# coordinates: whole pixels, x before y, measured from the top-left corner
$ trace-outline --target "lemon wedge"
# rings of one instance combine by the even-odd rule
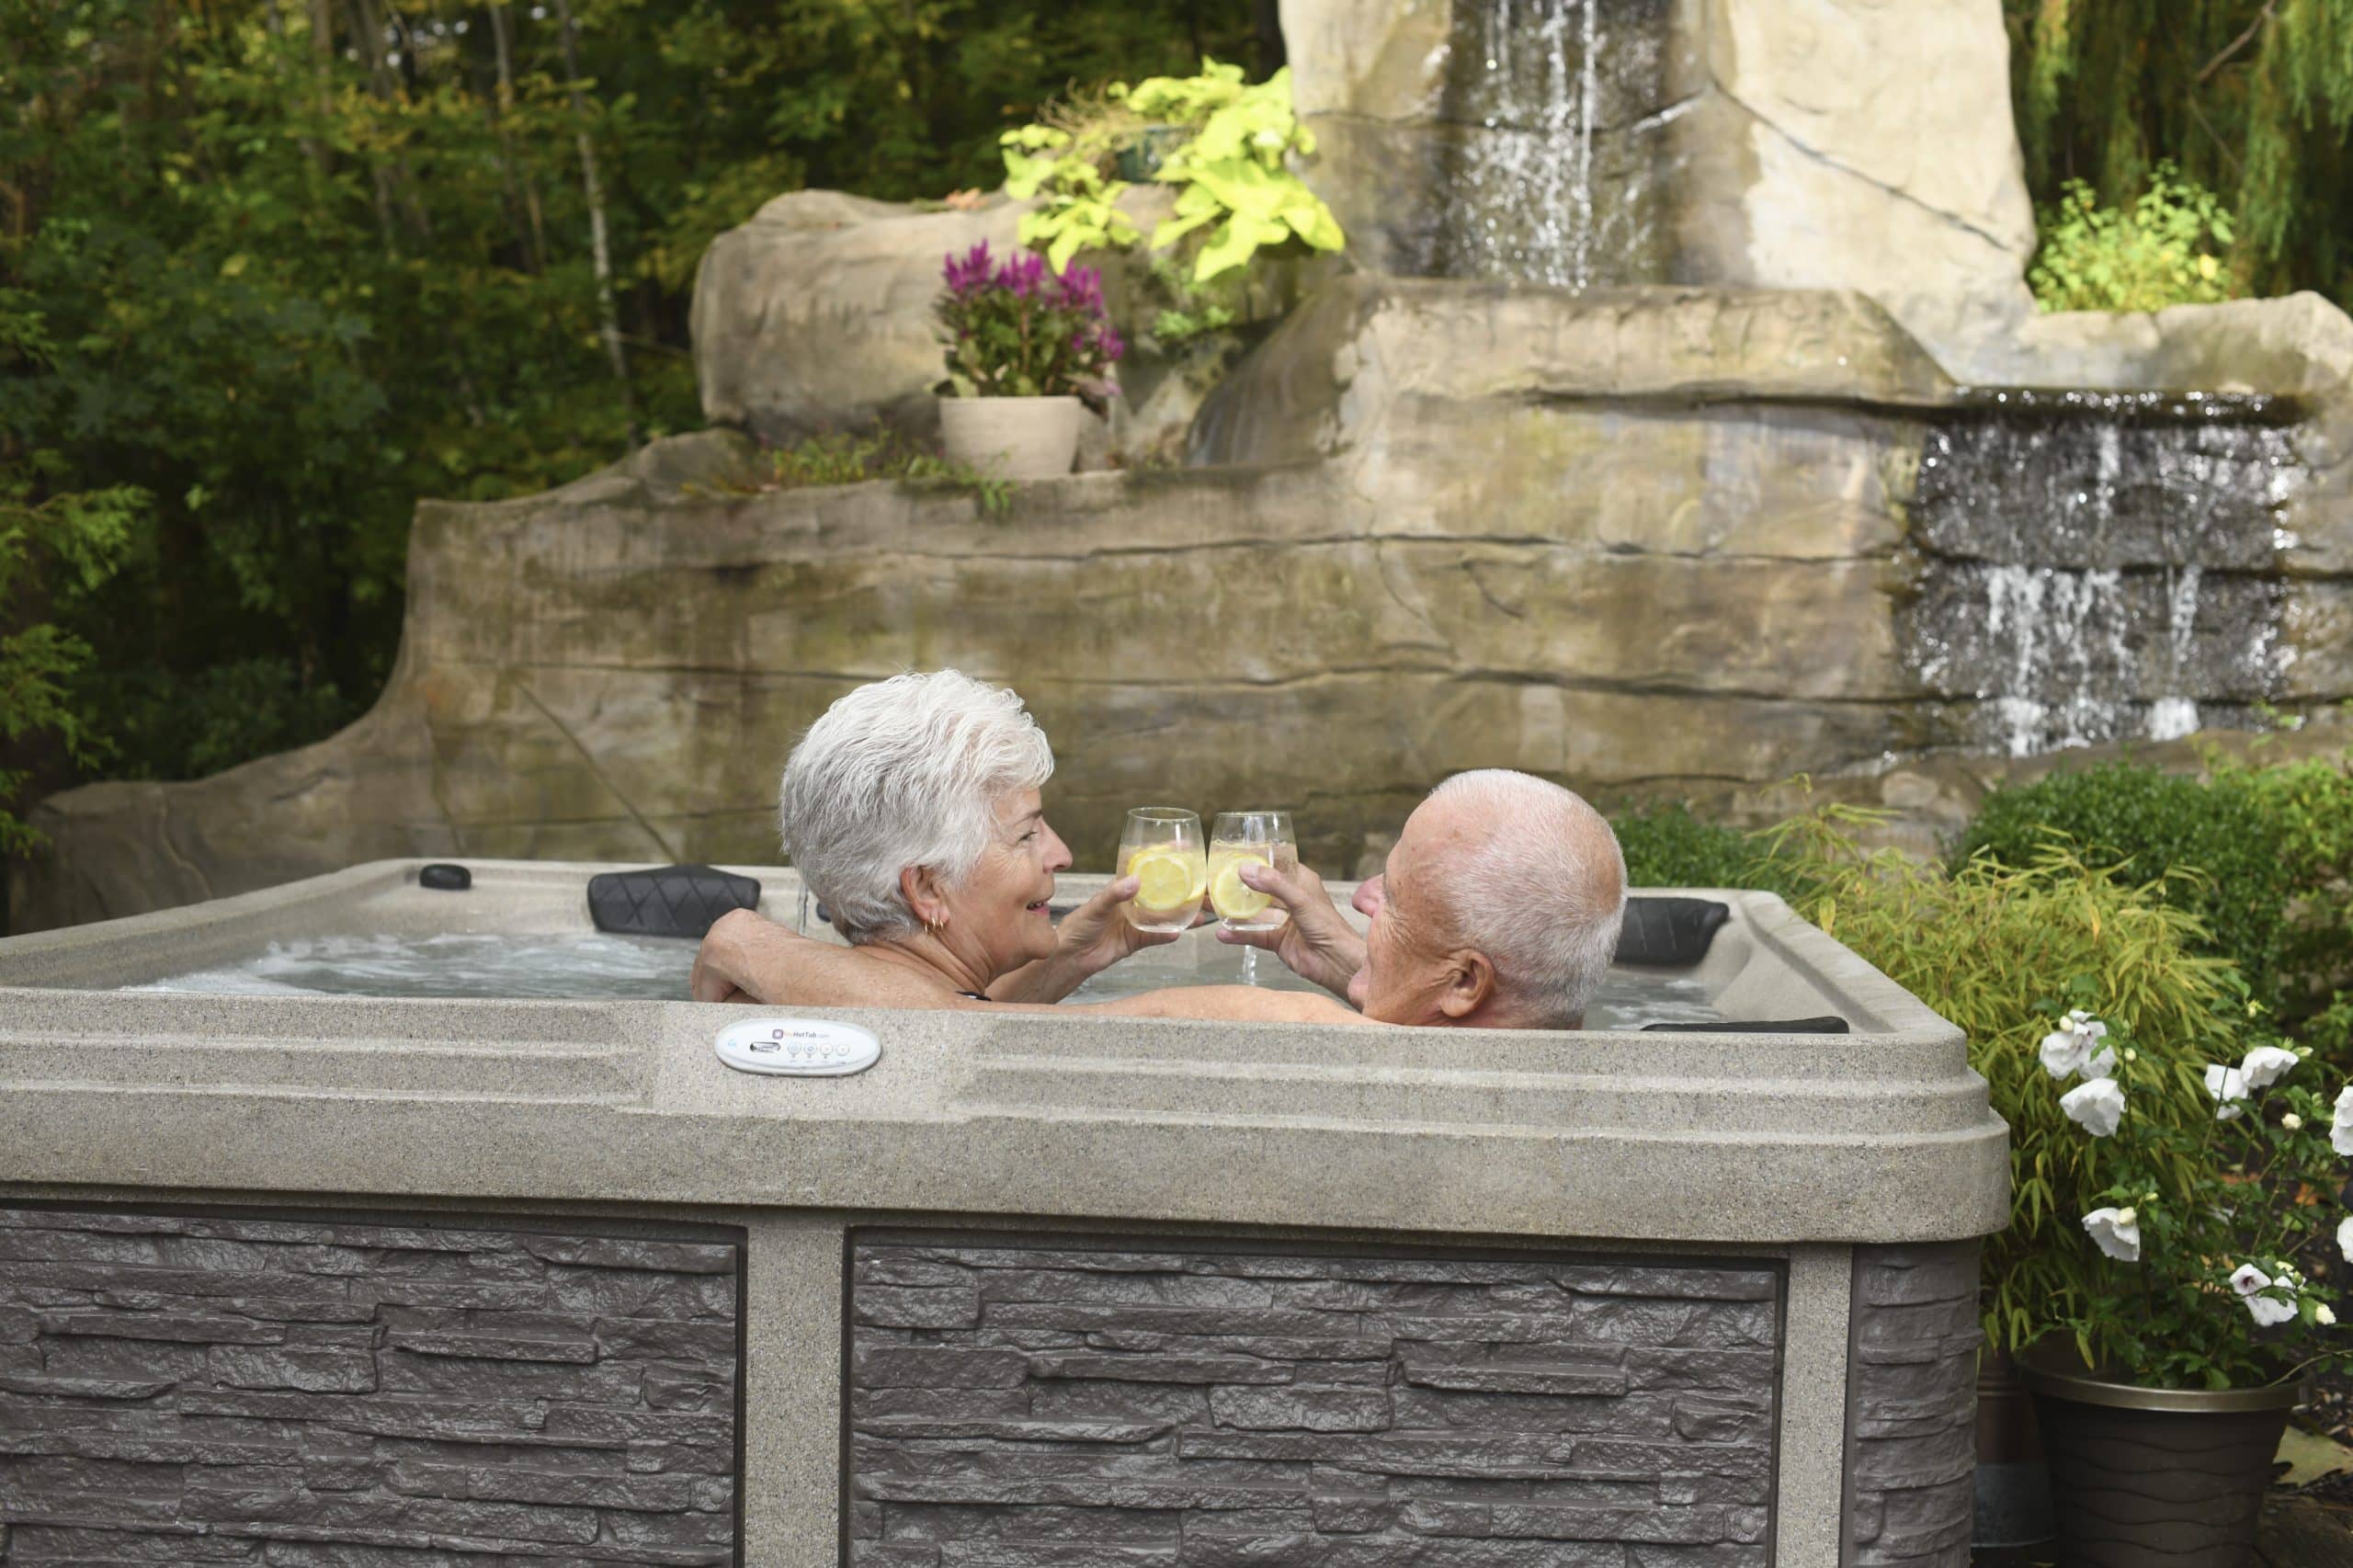
[[[1240,921],[1252,919],[1265,911],[1271,902],[1269,895],[1251,888],[1243,881],[1241,870],[1245,864],[1267,865],[1266,861],[1245,857],[1228,861],[1221,869],[1210,890],[1210,900],[1217,914],[1227,919]]]
[[[1174,912],[1199,895],[1189,867],[1179,855],[1163,853],[1140,855],[1130,864],[1129,872],[1140,880],[1133,902],[1139,908],[1158,913]]]

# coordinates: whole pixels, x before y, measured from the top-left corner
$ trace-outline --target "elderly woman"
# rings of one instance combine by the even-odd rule
[[[785,999],[787,974],[794,991],[815,990],[827,1004],[911,1007],[1056,1002],[1091,975],[1141,949],[1176,938],[1134,929],[1119,908],[1136,891],[1134,878],[1117,880],[1055,926],[1049,912],[1057,873],[1072,865],[1070,852],[1045,820],[1040,792],[1055,766],[1045,736],[1013,692],[949,671],[904,675],[860,687],[835,702],[792,751],[780,781],[780,830],[785,850],[851,950],[797,937],[744,911],[714,925],[697,960],[693,994],[704,1000]],[[1143,1013],[1199,1012],[1200,1001],[1105,1003],[1111,1010]],[[1299,1011],[1316,998],[1280,1005]]]

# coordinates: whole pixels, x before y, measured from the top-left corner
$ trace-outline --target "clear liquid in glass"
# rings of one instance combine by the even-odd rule
[[[1297,872],[1298,857],[1290,814],[1279,812],[1220,812],[1211,837],[1207,861],[1208,890],[1212,906],[1228,930],[1263,931],[1279,927],[1289,918],[1281,905],[1242,882],[1234,869],[1247,861],[1266,865],[1289,875]]]
[[[1121,838],[1116,875],[1136,874],[1142,881],[1136,895],[1123,907],[1126,917],[1136,928],[1154,932],[1178,932],[1191,927],[1208,891],[1208,867],[1199,814],[1176,808],[1149,807],[1130,810]]]

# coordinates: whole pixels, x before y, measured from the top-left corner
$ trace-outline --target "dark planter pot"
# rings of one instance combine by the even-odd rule
[[[1114,157],[1114,171],[1118,178],[1132,184],[1143,183],[1152,179],[1165,158],[1191,136],[1193,131],[1189,127],[1155,125],[1143,128],[1131,142],[1119,149]]]
[[[2285,1423],[2301,1390],[2297,1383],[2219,1391],[2147,1389],[2088,1373],[2072,1353],[2037,1349],[2020,1358],[2020,1376],[2032,1394],[2050,1474],[2060,1559],[2071,1568],[2251,1568],[2258,1514]]]
[[[2016,1360],[2005,1352],[1987,1348],[1982,1353],[1978,1373],[1972,1546],[1987,1550],[2037,1547],[2054,1538],[2051,1491],[2042,1448],[2036,1429],[2033,1402],[2019,1376]]]

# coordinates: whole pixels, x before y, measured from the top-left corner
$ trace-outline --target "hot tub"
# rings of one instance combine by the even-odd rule
[[[1679,972],[1613,977],[1612,1027],[1571,1033],[1248,1026],[1023,1015],[759,1009],[791,1028],[822,1016],[871,1032],[880,1060],[847,1076],[748,1075],[722,1065],[713,1039],[754,1014],[673,1000],[322,995],[297,983],[321,960],[395,957],[429,989],[466,991],[467,938],[544,941],[535,974],[583,949],[587,866],[473,861],[468,892],[420,888],[416,862],[385,862],[231,900],[0,943],[0,1562],[86,1556],[310,1564],[521,1560],[678,1564],[1964,1564],[1969,1523],[1976,1242],[2006,1216],[2006,1137],[1954,1028],[1768,895],[1736,892],[1703,960]],[[1234,960],[1199,934],[1143,960],[1172,980]],[[627,986],[658,991],[685,945],[623,949]],[[804,918],[791,872],[756,869],[772,917]],[[1734,1032],[1737,1024],[1827,1016],[1850,1033]],[[1722,1030],[1638,1032],[1652,1017]]]

